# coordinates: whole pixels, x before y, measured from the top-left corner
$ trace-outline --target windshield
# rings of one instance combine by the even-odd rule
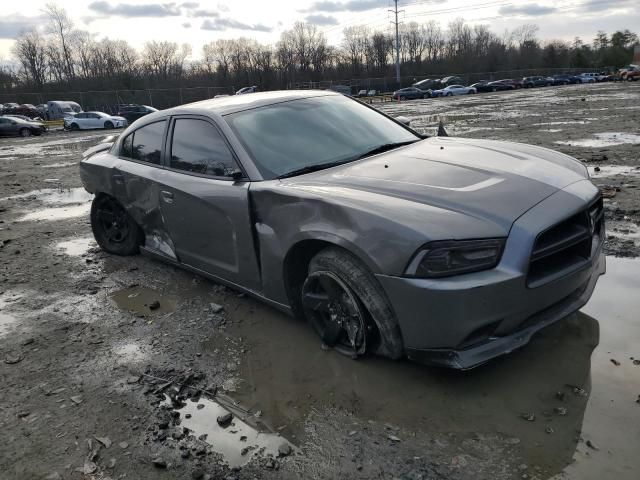
[[[293,171],[318,165],[351,161],[382,145],[418,141],[420,137],[374,110],[344,96],[322,96],[281,103],[227,115],[225,119],[248,151],[264,179],[272,179]]]

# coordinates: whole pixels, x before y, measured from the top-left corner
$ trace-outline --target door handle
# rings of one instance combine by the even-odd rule
[[[161,191],[161,195],[163,199],[165,202],[170,204],[173,203],[174,196],[172,192],[166,191]]]
[[[119,185],[123,185],[124,183],[124,176],[120,175],[113,175],[113,177],[115,184]]]

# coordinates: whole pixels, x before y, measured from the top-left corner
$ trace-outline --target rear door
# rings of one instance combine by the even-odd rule
[[[130,133],[123,139],[118,158],[114,166],[112,176],[112,190],[117,199],[123,204],[128,212],[142,228],[145,234],[145,246],[152,251],[162,254],[175,261],[175,249],[168,234],[160,206],[160,182],[162,178],[163,169],[162,160],[165,142],[168,119],[163,119],[143,126]]]
[[[189,115],[173,117],[168,137],[161,191],[161,209],[178,257],[181,262],[221,278],[256,290],[260,289],[260,274],[253,239],[249,200],[249,182],[245,180],[240,166],[226,140],[214,121],[206,117]]]

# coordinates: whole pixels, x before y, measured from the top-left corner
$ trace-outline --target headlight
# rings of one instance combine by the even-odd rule
[[[404,275],[421,278],[436,278],[474,272],[493,268],[498,264],[505,244],[505,239],[497,239],[468,240],[460,241],[438,241],[427,244],[413,257]]]

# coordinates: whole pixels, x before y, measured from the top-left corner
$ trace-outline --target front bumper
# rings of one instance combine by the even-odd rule
[[[409,359],[424,363],[460,369],[469,369],[524,346],[536,332],[576,311],[588,302],[599,277],[606,271],[606,260],[602,251],[604,235],[594,244],[590,257],[581,267],[533,288],[527,285],[527,275],[531,250],[538,233],[583,209],[597,193],[597,189],[586,180],[558,192],[535,206],[516,221],[511,230],[500,264],[493,270],[439,279],[422,279],[377,275],[396,313]]]

